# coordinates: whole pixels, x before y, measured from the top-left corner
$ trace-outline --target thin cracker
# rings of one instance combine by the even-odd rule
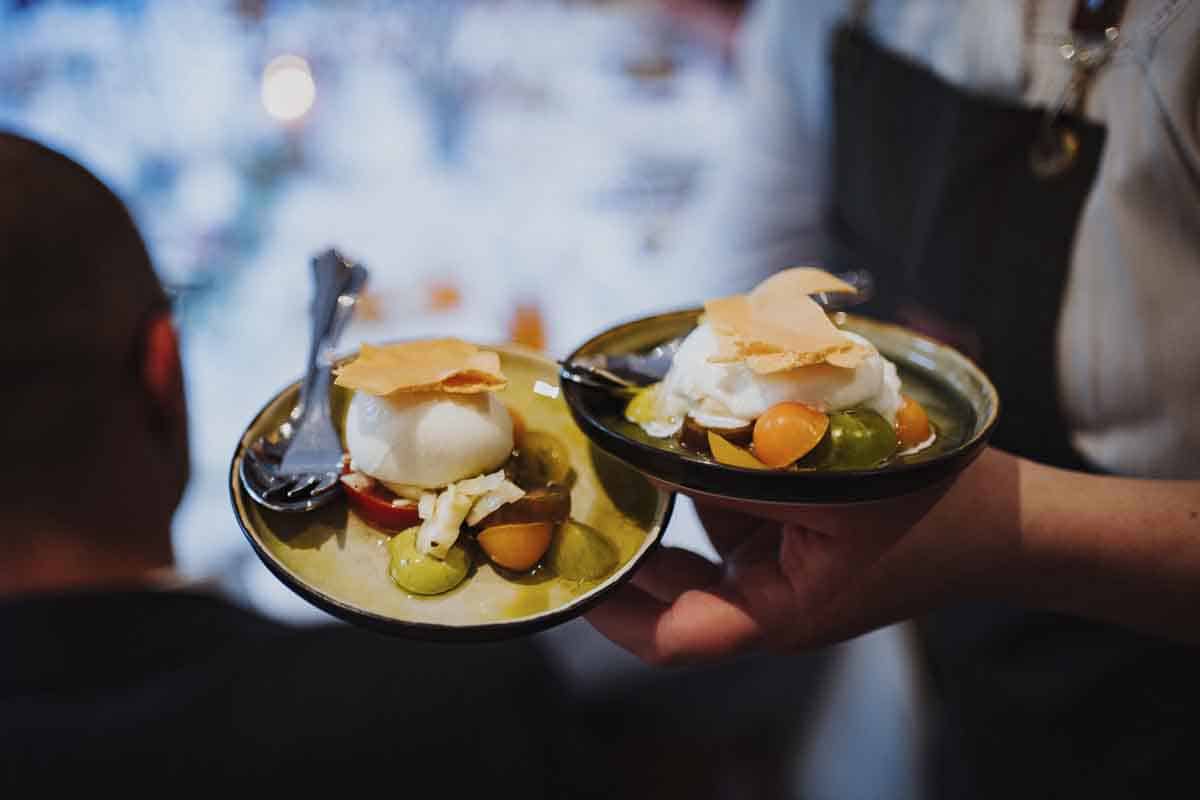
[[[808,295],[821,292],[857,292],[854,287],[821,270],[813,268],[793,268],[776,274],[762,283],[747,295],[736,295],[710,301],[705,304],[705,318],[718,336],[718,350],[709,360],[716,363],[745,362],[755,373],[768,374],[821,363],[850,368],[857,366],[867,354],[867,350],[844,335],[829,319],[824,310]]]
[[[499,356],[493,352],[481,350],[473,344],[457,339],[443,339],[406,342],[378,347],[364,343],[357,359],[336,369],[335,385],[383,397],[398,392],[437,391],[459,394],[472,394],[502,389],[509,383],[501,370]]]
[[[821,269],[810,267],[793,267],[776,273],[763,281],[750,292],[751,298],[772,295],[789,297],[804,296],[821,293],[846,293],[857,294],[858,289],[852,285]]]

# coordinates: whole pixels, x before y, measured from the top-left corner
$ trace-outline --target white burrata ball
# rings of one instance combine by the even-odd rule
[[[646,429],[653,435],[663,435],[666,427],[677,428],[688,414],[704,427],[717,428],[737,427],[753,421],[774,405],[787,400],[802,403],[824,412],[837,411],[859,406],[870,408],[893,424],[901,404],[900,381],[894,364],[882,357],[869,341],[853,333],[842,332],[846,336],[869,349],[869,355],[855,369],[820,364],[764,375],[757,374],[743,363],[713,363],[708,360],[719,349],[716,334],[707,324],[701,324],[682,343],[660,388],[656,413],[659,422]]]
[[[346,421],[345,437],[350,456],[358,470],[385,482],[429,488],[440,488],[457,481],[495,470],[507,460],[514,447],[512,420],[505,406],[490,392],[474,394],[450,394],[442,392],[399,392],[383,397],[357,391],[352,398]]]

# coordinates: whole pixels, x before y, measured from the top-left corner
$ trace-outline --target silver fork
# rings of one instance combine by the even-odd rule
[[[314,294],[312,309],[312,330],[307,369],[296,404],[286,420],[271,434],[261,437],[246,449],[239,472],[243,486],[258,503],[277,511],[308,511],[323,505],[336,497],[343,455],[342,446],[332,421],[329,403],[332,353],[340,334],[351,317],[359,293],[367,278],[367,268],[348,261],[335,250],[329,250],[313,258]]]

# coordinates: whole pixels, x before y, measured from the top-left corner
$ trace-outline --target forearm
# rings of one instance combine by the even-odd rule
[[[1100,620],[1183,641],[1200,641],[1200,482],[1145,480],[1090,475],[1055,469],[988,448],[908,532],[846,590],[832,629],[835,637],[968,601],[985,601],[1070,614]],[[855,523],[858,527],[889,524],[899,510],[891,506]]]
[[[1067,472],[1020,460],[1019,465],[1019,555],[1010,588],[1019,603],[1109,621],[1147,632],[1185,641],[1200,642],[1200,482],[1131,479]]]

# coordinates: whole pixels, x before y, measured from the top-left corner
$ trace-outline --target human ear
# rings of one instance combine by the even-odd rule
[[[178,337],[169,313],[164,311],[155,314],[147,321],[143,336],[143,349],[141,361],[141,381],[159,413],[165,418],[177,419],[186,415],[183,387],[183,380]]]

